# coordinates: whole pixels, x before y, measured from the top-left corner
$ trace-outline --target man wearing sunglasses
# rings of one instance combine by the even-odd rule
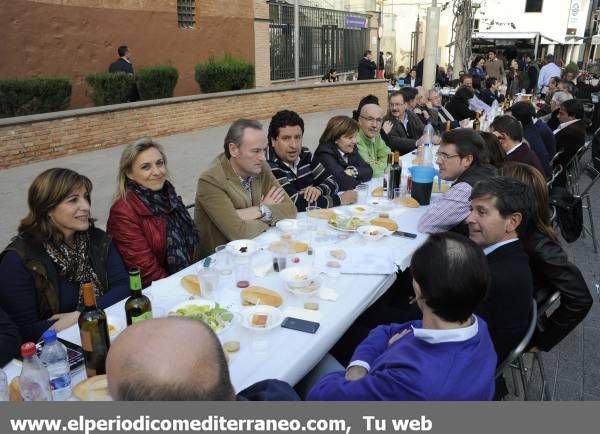
[[[440,198],[431,204],[426,212],[421,218],[418,225],[418,231],[426,233],[436,233],[451,230],[467,235],[468,227],[464,221],[470,213],[470,202],[469,198],[473,187],[478,181],[490,178],[495,175],[495,169],[488,164],[481,163],[481,154],[484,144],[483,138],[473,129],[462,128],[445,132],[442,136],[440,146],[436,156],[436,163],[439,167],[439,177],[446,181],[453,181],[451,188]]]

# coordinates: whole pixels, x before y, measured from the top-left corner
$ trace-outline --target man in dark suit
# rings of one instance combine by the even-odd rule
[[[134,71],[133,66],[131,60],[131,53],[127,46],[123,45],[118,48],[118,52],[119,58],[115,62],[111,63],[109,67],[108,72],[113,73],[122,72],[128,74],[134,75]],[[136,83],[132,82],[129,92],[128,97],[128,101],[135,101],[139,100],[139,95]]]
[[[359,62],[358,67],[358,80],[369,80],[375,78],[375,72],[377,68],[376,63],[372,59],[372,54],[371,50],[366,50],[363,57]]]
[[[487,321],[489,329],[498,357],[498,363],[502,362],[513,348],[516,347],[525,334],[529,324],[533,294],[533,282],[527,253],[519,240],[519,235],[527,232],[535,200],[531,187],[515,179],[503,177],[496,177],[478,182],[473,189],[470,197],[472,210],[466,221],[469,226],[469,237],[484,249],[490,267],[491,283],[488,295],[477,312]]]
[[[498,139],[502,147],[506,153],[506,161],[514,161],[530,165],[539,170],[541,174],[545,176],[546,172],[538,157],[527,144],[523,142],[523,128],[520,122],[512,116],[504,115],[495,118],[490,126],[490,130]]]
[[[397,151],[402,155],[412,151],[416,148],[417,142],[423,133],[424,125],[417,115],[407,108],[407,104],[401,91],[394,91],[389,98],[389,109],[387,114],[384,119],[381,134],[388,147],[393,151]]]
[[[585,144],[586,126],[585,122],[582,120],[583,116],[583,106],[581,102],[574,99],[570,99],[560,104],[558,114],[558,118],[560,123],[554,134],[556,141],[556,152],[563,152],[555,161],[555,166],[561,165],[565,169],[580,147]],[[566,186],[567,182],[566,173],[564,169],[553,185]]]

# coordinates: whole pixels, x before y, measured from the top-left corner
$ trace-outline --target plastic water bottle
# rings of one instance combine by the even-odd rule
[[[435,133],[434,129],[430,122],[428,121],[424,129],[423,136],[423,143],[424,147],[423,152],[423,163],[422,161],[423,166],[433,166],[432,140]]]
[[[48,372],[38,357],[36,347],[33,342],[26,342],[21,347],[21,354],[23,358],[23,363],[20,375],[19,382],[21,396],[24,401],[52,401],[52,396]]]
[[[56,332],[53,330],[47,330],[42,337],[45,342],[40,357],[41,361],[48,371],[51,385],[53,400],[58,401],[66,401],[71,395],[71,380],[67,349],[62,343],[57,340]]]
[[[6,374],[5,373],[1,367],[0,370],[0,402],[9,400],[9,388]]]

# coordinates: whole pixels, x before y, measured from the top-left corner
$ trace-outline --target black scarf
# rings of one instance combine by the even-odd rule
[[[174,188],[170,182],[166,181],[162,189],[157,191],[145,188],[135,182],[128,180],[128,188],[137,194],[140,199],[154,215],[166,219],[167,223],[166,249],[167,253],[165,268],[169,274],[173,274],[186,267],[192,263],[192,254],[198,242],[199,238],[193,222],[181,199],[176,193]]]
[[[63,242],[58,245],[50,242],[44,243],[44,247],[47,253],[57,267],[60,275],[68,281],[80,284],[89,281],[92,283],[96,297],[103,295],[106,291],[92,266],[89,254],[89,244],[90,242],[89,231],[74,233],[74,246],[72,247]],[[82,294],[80,290],[77,304],[82,305]]]

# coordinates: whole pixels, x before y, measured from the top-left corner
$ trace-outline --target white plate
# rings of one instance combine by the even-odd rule
[[[250,256],[256,252],[259,248],[258,244],[256,241],[244,239],[239,240],[235,240],[228,243],[227,246],[230,252],[235,255],[240,256]],[[247,251],[241,251],[239,250],[245,247]]]
[[[215,303],[212,301],[203,299],[196,299],[192,300],[189,300],[179,303],[168,310],[168,316],[180,316],[175,312],[179,309],[184,308],[191,305],[200,306],[207,306],[214,307]],[[214,330],[217,335],[221,334],[230,329],[236,320],[236,313],[229,311],[234,315],[231,321],[218,331]]]
[[[375,241],[379,240],[384,237],[391,235],[391,231],[385,228],[380,226],[370,225],[365,225],[367,226],[362,226],[357,229],[357,231],[364,239],[369,240]],[[371,234],[375,232],[377,234]]]
[[[353,215],[357,216],[361,216],[371,214],[375,211],[373,209],[370,205],[362,204],[358,204],[356,205],[352,205],[347,208]]]
[[[284,219],[279,221],[278,221],[275,226],[280,230],[285,233],[294,232],[300,229],[301,229],[301,223],[299,220],[295,219]]]
[[[281,310],[272,306],[266,305],[258,305],[260,306],[255,306],[244,309],[242,313],[242,325],[246,328],[250,330],[261,332],[273,329],[281,324],[283,319],[283,315]],[[255,314],[265,314],[269,316],[265,327],[257,327],[252,325],[252,316]]]

